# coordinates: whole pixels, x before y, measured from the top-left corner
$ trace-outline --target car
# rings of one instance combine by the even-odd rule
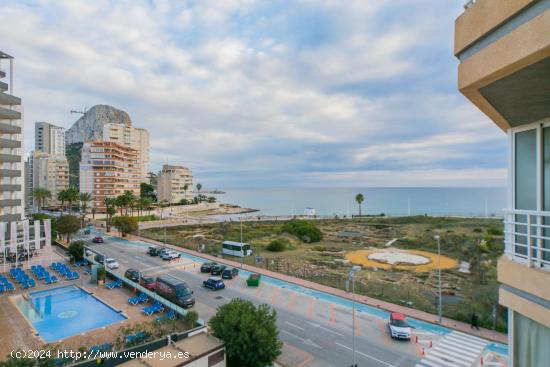
[[[220,277],[210,277],[209,279],[203,282],[203,287],[208,288],[212,290],[217,290],[224,289],[225,285],[223,281]]]
[[[103,255],[97,254],[96,254],[94,258],[95,261],[101,264],[104,264],[105,258]]]
[[[105,266],[110,269],[115,269],[119,268],[119,264],[115,259],[111,258],[107,258],[106,260],[105,258]]]
[[[239,272],[237,268],[228,268],[224,269],[221,275],[222,278],[225,279],[232,279],[235,277],[237,277]]]
[[[92,239],[92,241],[93,243],[98,244],[104,243],[104,239],[100,236],[97,236]]]
[[[404,314],[394,312],[390,314],[390,319],[388,324],[390,332],[391,339],[400,339],[411,340],[411,328],[408,323]]]
[[[150,276],[142,275],[139,282],[140,285],[149,290],[154,291],[156,286],[156,280],[154,277]]]
[[[211,270],[211,275],[221,276],[223,272],[227,267],[227,266],[219,264],[216,264]]]
[[[161,249],[159,247],[155,246],[150,246],[148,249],[147,254],[149,254],[151,256],[158,256]]]
[[[162,260],[171,260],[179,258],[181,255],[181,254],[175,251],[164,251],[160,256]]]
[[[160,257],[162,257],[163,254],[171,250],[167,249],[168,248],[159,248],[161,249],[157,251],[159,252],[157,252]]]
[[[84,234],[87,235],[91,234],[91,230],[88,228],[84,230]]]
[[[140,274],[139,270],[131,268],[130,268],[125,271],[124,276],[128,279],[133,281],[134,282],[138,282],[140,278]]]
[[[200,269],[201,273],[209,273],[211,272],[213,267],[217,265],[219,265],[215,262],[207,262],[202,264]]]

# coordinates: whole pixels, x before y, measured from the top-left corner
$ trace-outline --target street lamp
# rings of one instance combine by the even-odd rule
[[[356,347],[355,334],[355,290],[354,286],[355,282],[355,273],[360,270],[361,270],[361,266],[355,265],[354,265],[348,275],[348,281],[351,281],[352,285],[352,327],[353,349],[353,362],[352,367],[357,367],[356,359],[356,355],[355,351]]]
[[[439,293],[438,308],[439,324],[442,324],[442,297],[441,276],[441,261],[440,240],[440,235],[435,235],[433,239],[437,240],[438,246],[438,285]]]

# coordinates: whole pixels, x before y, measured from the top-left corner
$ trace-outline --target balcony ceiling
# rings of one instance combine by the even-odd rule
[[[481,94],[508,122],[511,127],[514,127],[538,121],[550,117],[550,56],[540,61],[516,72],[504,78],[498,80],[480,89]]]

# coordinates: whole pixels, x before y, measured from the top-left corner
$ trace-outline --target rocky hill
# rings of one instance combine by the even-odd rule
[[[66,131],[66,143],[70,144],[93,140],[102,140],[103,126],[108,123],[112,123],[123,124],[128,126],[132,125],[131,119],[127,112],[108,105],[96,105],[91,108],[81,117],[75,122],[71,128]]]

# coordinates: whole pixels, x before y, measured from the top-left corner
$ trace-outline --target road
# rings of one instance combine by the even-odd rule
[[[235,298],[250,300],[255,304],[268,304],[277,311],[277,315],[280,340],[284,342],[283,354],[279,359],[288,366],[304,367],[309,366],[352,366],[352,316],[350,308],[280,286],[263,282],[259,288],[247,288],[243,277],[226,281],[226,288],[218,292],[202,288],[202,283],[210,274],[200,274],[200,263],[184,258],[174,262],[163,262],[160,258],[147,256],[145,247],[137,242],[114,240],[107,237],[104,244],[88,244],[94,250],[119,261],[121,274],[128,268],[138,268],[145,274],[155,276],[167,274],[187,282],[195,294],[196,304],[194,308],[202,319],[209,320],[215,313],[217,308]],[[426,360],[422,355],[422,346],[429,344],[437,345],[446,338],[428,331],[414,330],[413,335],[418,336],[424,343],[392,340],[389,336],[386,324],[386,320],[364,312],[356,312],[356,357],[358,366],[393,367],[421,366]],[[460,365],[445,359],[440,355],[441,360],[435,365],[450,366]],[[473,365],[473,358],[471,364],[461,364],[467,366]]]

